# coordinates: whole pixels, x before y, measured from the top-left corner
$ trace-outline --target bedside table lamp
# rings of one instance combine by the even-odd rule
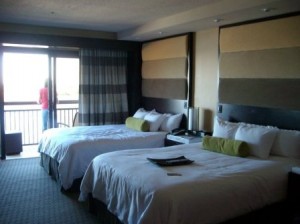
[[[199,108],[197,107],[190,107],[188,110],[188,130],[191,131],[198,131],[199,129]]]

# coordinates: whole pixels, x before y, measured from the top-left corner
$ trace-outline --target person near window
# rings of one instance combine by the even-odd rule
[[[48,80],[46,80],[44,84],[44,87],[39,90],[39,104],[41,104],[42,120],[42,131],[45,131],[48,127],[49,109],[48,91]]]

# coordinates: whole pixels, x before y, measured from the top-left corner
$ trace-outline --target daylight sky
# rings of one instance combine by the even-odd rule
[[[3,71],[4,93],[4,98],[5,102],[9,102],[36,101],[38,98],[39,89],[43,86],[44,81],[48,76],[48,56],[45,54],[30,54],[8,53],[4,53],[3,58]],[[79,68],[79,59],[62,58],[58,58],[57,63],[57,90],[60,100],[78,98]]]

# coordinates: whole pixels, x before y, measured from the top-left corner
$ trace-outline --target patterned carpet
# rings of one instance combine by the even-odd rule
[[[87,205],[76,200],[78,195],[62,193],[59,188],[57,183],[50,178],[39,164],[39,158],[29,158],[27,159],[20,159],[0,161],[0,224],[6,224],[10,223],[17,224],[40,224],[44,223],[51,224],[57,223],[68,224],[75,224],[100,223],[96,216],[92,215],[88,211]]]

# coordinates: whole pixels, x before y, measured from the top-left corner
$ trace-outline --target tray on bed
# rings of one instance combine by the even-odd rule
[[[163,159],[147,158],[149,161],[160,166],[170,166],[185,165],[193,163],[195,161],[187,159],[185,156],[180,156],[178,157]]]

